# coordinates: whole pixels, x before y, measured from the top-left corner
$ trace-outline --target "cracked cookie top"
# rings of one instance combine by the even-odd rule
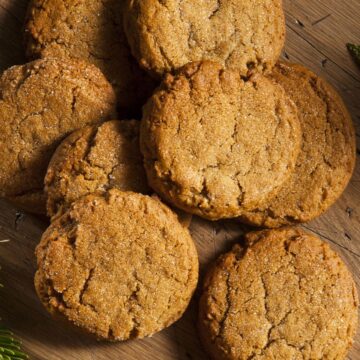
[[[186,211],[211,219],[238,217],[244,210],[254,208],[275,194],[293,170],[300,146],[301,133],[295,105],[290,101],[281,87],[274,82],[258,74],[244,81],[238,72],[233,70],[223,70],[220,65],[210,62],[188,64],[176,76],[168,75],[162,84],[145,106],[141,130],[140,141],[150,186],[171,203]]]
[[[187,307],[197,284],[198,272],[198,260],[195,246],[188,230],[180,224],[175,214],[166,206],[159,201],[148,196],[113,189],[101,195],[89,195],[74,203],[64,215],[53,222],[44,234],[36,250],[38,269],[35,278],[35,284],[38,295],[45,306],[50,312],[62,315],[76,325],[100,338],[111,340],[124,340],[149,336],[163,329],[179,319]]]
[[[40,56],[45,57],[70,57],[85,60],[97,66],[112,84],[117,94],[119,111],[120,115],[128,117],[138,116],[141,112],[141,107],[151,94],[156,84],[137,64],[132,57],[122,25],[123,1],[115,0],[64,0],[32,0],[29,5],[25,29],[27,49],[27,55],[31,58]]]
[[[76,131],[64,140],[55,152],[49,165],[45,179],[45,190],[47,197],[47,212],[50,217],[59,216],[68,208],[71,203],[85,195],[98,191],[102,192],[114,187],[124,191],[130,191],[149,194],[150,190],[148,186],[141,153],[139,147],[139,121],[133,120],[129,121],[125,120],[121,121],[113,120],[97,126],[90,126]]]
[[[70,60],[42,59],[20,66],[15,66],[5,71],[0,79],[0,152],[1,156],[0,167],[0,196],[6,197],[22,205],[30,211],[45,213],[45,208],[43,192],[43,181],[49,161],[59,142],[72,131],[87,125],[100,123],[114,116],[116,99],[112,88],[100,71],[94,66],[78,60]]]
[[[299,118],[303,134],[302,146],[294,172],[276,196],[269,202],[250,212],[242,214],[241,219],[250,224],[260,226],[277,227],[283,225],[309,221],[320,215],[330,207],[344,191],[351,177],[355,166],[356,156],[355,132],[350,115],[339,94],[325,81],[303,66],[294,64],[280,63],[275,67],[271,77],[284,88],[286,92],[297,106]]]
[[[124,28],[133,53],[143,67],[158,75],[177,69],[190,62],[205,60],[212,60],[227,68],[237,69],[242,75],[247,76],[253,72],[261,72],[271,69],[278,59],[285,40],[285,23],[281,0],[175,0],[127,0],[127,5],[124,12]]]
[[[344,359],[355,335],[358,318],[358,297],[355,284],[350,273],[338,255],[325,243],[297,228],[284,228],[280,230],[270,230],[251,233],[246,236],[247,249],[236,245],[233,250],[220,258],[206,276],[203,292],[200,302],[199,327],[203,342],[213,359],[219,360],[302,359]]]

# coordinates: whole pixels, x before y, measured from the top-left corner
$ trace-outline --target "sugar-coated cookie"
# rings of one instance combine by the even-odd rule
[[[114,120],[98,125],[85,127],[74,132],[61,143],[54,154],[49,165],[45,179],[45,190],[47,197],[47,212],[50,217],[61,215],[74,201],[85,195],[98,191],[103,192],[114,187],[120,190],[137,192],[146,194],[150,192],[147,181],[139,146],[139,121],[135,120],[129,121],[125,120],[121,121]]]
[[[199,325],[200,334],[204,344],[212,359],[221,360],[257,360],[274,359],[315,360],[330,359],[343,360],[352,344],[356,331],[358,319],[358,297],[355,284],[350,273],[338,255],[325,243],[316,237],[296,228],[284,228],[280,230],[269,230],[251,233],[246,236],[248,246],[244,248],[236,245],[232,251],[220,257],[206,276],[203,291],[200,302]]]
[[[127,5],[124,12],[124,26],[133,54],[144,68],[155,74],[160,75],[179,68],[190,62],[208,60],[220,63],[223,67],[237,69],[242,75],[247,76],[251,73],[267,71],[271,69],[278,59],[285,40],[285,20],[281,0],[168,0],[164,1],[156,0],[127,0]]]
[[[42,59],[22,65],[12,67],[4,72],[0,78],[0,152],[1,156],[0,167],[0,196],[11,200],[31,212],[45,213],[45,198],[43,192],[43,181],[50,158],[61,140],[73,131],[86,125],[97,124],[115,116],[116,101],[114,92],[110,84],[95,66],[78,60],[70,60]]]
[[[149,336],[169,326],[181,317],[188,305],[196,286],[198,277],[198,260],[196,248],[188,230],[180,224],[176,215],[166,206],[159,201],[148,196],[114,189],[100,195],[89,195],[75,202],[65,214],[53,222],[44,234],[36,250],[38,269],[35,278],[35,286],[40,299],[44,305],[50,312],[68,320],[84,330],[102,339],[113,340],[125,340]]]
[[[28,12],[25,27],[26,48],[28,57],[32,59],[36,57],[70,57],[85,60],[95,65],[102,71],[113,86],[116,92],[120,116],[139,116],[141,112],[141,107],[151,94],[156,84],[138,65],[131,54],[122,25],[123,0],[82,0],[78,1],[70,0],[31,0],[28,7]]]
[[[160,87],[145,105],[140,135],[140,141],[150,186],[162,197],[174,205],[188,212],[213,220],[238,216],[244,211],[256,208],[275,194],[290,175],[294,168],[300,147],[301,131],[296,108],[281,86],[259,74],[245,80],[235,70],[223,70],[221,66],[211,61],[186,65],[176,76],[168,75]]]
[[[299,119],[302,129],[302,146],[294,172],[275,197],[255,210],[242,214],[241,220],[256,226],[278,227],[284,225],[309,221],[325,212],[339,197],[345,189],[355,168],[356,156],[356,147],[355,132],[351,117],[340,95],[325,81],[303,66],[294,64],[280,63],[274,69],[271,78],[281,85],[297,106]]]

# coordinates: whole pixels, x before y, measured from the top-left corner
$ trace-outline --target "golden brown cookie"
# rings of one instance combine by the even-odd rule
[[[220,360],[245,360],[286,359],[303,360],[344,359],[356,333],[358,318],[358,297],[355,284],[350,273],[338,255],[325,243],[297,228],[284,228],[280,230],[270,230],[251,233],[246,236],[248,245],[245,249],[236,245],[232,251],[222,256],[207,275],[200,303],[199,328],[204,345],[213,359]]]
[[[247,76],[251,73],[265,71],[271,69],[278,59],[285,40],[285,23],[281,0],[203,0],[199,1],[187,0],[182,1],[176,0],[127,0],[127,5],[124,12],[124,28],[133,53],[143,67],[155,74],[160,75],[178,68],[190,62],[205,60],[217,62],[228,68],[237,69],[241,75]]]
[[[25,27],[26,31],[27,55],[31,58],[38,57],[69,57],[86,60],[101,69],[116,91],[118,100],[119,112],[122,116],[132,116],[140,114],[142,106],[157,84],[141,70],[131,55],[123,29],[122,22],[123,1],[113,0],[94,0],[90,1],[82,0],[78,1],[68,0],[32,0],[29,5],[27,18]]]
[[[289,176],[294,167],[299,149],[301,134],[295,106],[288,98],[280,86],[260,74],[255,75],[248,80],[243,80],[237,71],[222,69],[220,65],[210,62],[188,64],[176,76],[168,75],[161,86],[144,107],[144,113],[141,129],[140,141],[150,186],[160,195],[172,204],[188,212],[213,220],[238,216],[245,210],[253,209],[270,197],[275,195],[279,188]]]
[[[60,215],[69,207],[71,203],[85,195],[98,191],[105,191],[114,187],[124,191],[130,191],[142,193],[151,193],[148,185],[139,146],[139,121],[134,120],[128,121],[119,121],[113,120],[100,125],[90,126],[76,131],[64,140],[55,152],[49,165],[45,179],[45,191],[47,195],[47,210],[48,216],[52,217]]]
[[[45,213],[45,206],[43,192],[43,182],[49,160],[60,141],[68,134],[76,129],[91,124],[97,124],[114,116],[115,108],[115,95],[113,89],[99,70],[94,66],[78,60],[68,60],[42,59],[20,66],[15,66],[5,71],[0,79],[0,152],[1,156],[0,167],[0,196],[5,197],[24,207],[26,210]]]
[[[36,252],[38,263],[38,270],[35,277],[35,284],[38,295],[45,306],[50,312],[64,317],[79,327],[99,338],[111,340],[125,340],[150,336],[177,321],[186,309],[197,284],[198,274],[198,259],[195,246],[188,230],[180,224],[175,214],[167,207],[160,202],[148,196],[114,189],[101,195],[89,195],[72,204],[70,210],[52,224],[44,234]]]
[[[180,223],[187,228],[189,228],[191,224],[192,220],[192,215],[180,209],[176,208],[170,207],[177,215]],[[159,201],[161,201],[161,198],[155,193],[154,193],[150,196],[153,198]]]
[[[355,132],[350,115],[339,94],[325,81],[301,65],[281,63],[274,68],[272,78],[282,86],[297,106],[299,118],[303,133],[302,148],[299,155],[294,173],[284,185],[275,198],[256,209],[242,215],[241,220],[251,224],[259,226],[276,227],[288,224],[306,222],[320,215],[330,207],[344,191],[354,170],[356,158]]]

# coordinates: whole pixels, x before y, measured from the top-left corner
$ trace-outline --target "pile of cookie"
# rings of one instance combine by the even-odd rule
[[[220,0],[213,1],[101,0],[31,0],[25,25],[27,55],[32,62],[7,69],[0,78],[0,149],[3,157],[0,166],[0,195],[30,212],[49,215],[51,222],[36,250],[38,265],[35,286],[40,299],[50,312],[65,318],[87,332],[108,340],[125,340],[150,336],[177,321],[187,308],[198,282],[198,255],[188,228],[190,215],[197,215],[210,220],[228,219],[256,226],[274,228],[247,234],[244,247],[237,245],[214,264],[205,279],[199,310],[199,329],[205,347],[213,359],[344,359],[356,332],[358,298],[354,281],[339,256],[320,240],[294,227],[275,228],[309,221],[326,211],[343,192],[349,181],[355,165],[355,136],[351,118],[341,98],[329,84],[302,66],[278,61],[285,39],[285,21],[281,0]],[[141,121],[136,120],[144,103]]]

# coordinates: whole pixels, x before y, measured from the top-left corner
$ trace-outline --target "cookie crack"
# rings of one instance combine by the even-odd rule
[[[94,274],[96,267],[90,269],[87,276],[84,281],[84,283],[79,293],[79,302],[81,305],[90,307],[93,311],[97,313],[95,306],[90,303],[85,303],[84,297],[87,290],[91,281],[94,276]]]
[[[156,35],[149,30],[147,26],[146,28],[146,32],[152,37],[156,47],[158,48],[161,55],[165,62],[168,67],[173,68],[175,67],[173,62],[167,54],[165,49],[164,48],[160,43]]]
[[[87,145],[81,160],[90,165],[87,159],[90,153],[93,146],[94,146],[94,142],[98,132],[98,128],[92,130],[89,139],[86,143]],[[63,205],[63,198],[64,194],[62,193],[56,197],[52,196],[51,199],[52,199],[51,204],[52,211],[54,214],[58,214]],[[58,176],[52,176],[50,181],[46,183],[46,188],[49,189],[57,187],[56,183],[62,178],[62,174],[61,176],[57,169],[55,172]],[[84,176],[84,172],[76,167],[76,163],[72,163],[71,172],[76,177],[80,176]],[[82,138],[77,138],[71,146],[76,148],[76,143]],[[50,206],[50,202],[48,201],[46,206]],[[53,219],[54,218],[58,215],[54,215]]]
[[[74,114],[76,110],[76,106],[77,102],[78,93],[80,89],[78,86],[74,86],[76,87],[73,87],[71,91],[72,91],[72,97],[71,106],[72,114]]]
[[[231,289],[230,278],[230,273],[227,273],[226,276],[227,276],[226,279],[226,304],[224,312],[222,319],[218,322],[219,326],[219,331],[217,335],[216,334],[216,338],[220,338],[223,334],[225,329],[225,323],[228,317],[230,311],[231,305],[230,293]]]
[[[272,331],[276,326],[271,320],[269,317],[270,308],[268,304],[268,302],[269,292],[267,287],[266,282],[264,279],[264,275],[261,275],[260,278],[264,293],[264,299],[263,297],[264,303],[264,315],[266,320],[269,324],[270,326],[268,330],[267,337],[267,341],[266,345],[262,348],[262,353],[270,346],[271,342],[271,333]]]
[[[272,321],[269,317],[269,313],[271,310],[268,304],[269,293],[264,276],[267,273],[260,275],[260,279],[264,292],[264,314],[266,319],[270,326],[268,330],[267,337],[267,342],[263,348],[261,349],[260,356],[264,355],[266,351],[272,344],[282,340],[286,342],[287,346],[293,347],[296,350],[301,352],[299,348],[296,346],[288,343],[286,337],[282,337],[277,339],[272,339],[271,335],[274,330],[278,328],[285,323],[288,317],[293,313],[294,309],[290,306],[290,309],[286,312],[282,318],[278,323]],[[290,251],[290,246],[291,242],[302,237],[300,236],[295,236],[290,240],[284,242],[284,247],[285,253],[291,257],[289,264],[293,269],[292,273],[297,277],[299,292],[301,289],[301,280],[296,267],[294,263],[296,256],[296,254]],[[282,268],[280,268],[274,272],[270,272],[272,276],[276,276]],[[254,352],[249,359],[255,358],[258,354]]]
[[[221,5],[221,0],[217,0],[217,2],[214,9],[211,13],[208,18],[210,20],[220,11]]]
[[[40,73],[40,68],[35,68],[29,69],[28,67],[24,67],[23,70],[23,76],[19,82],[18,81],[16,85],[15,92],[16,96],[18,96],[18,93],[27,81],[29,79],[34,75],[38,75],[39,71]]]

